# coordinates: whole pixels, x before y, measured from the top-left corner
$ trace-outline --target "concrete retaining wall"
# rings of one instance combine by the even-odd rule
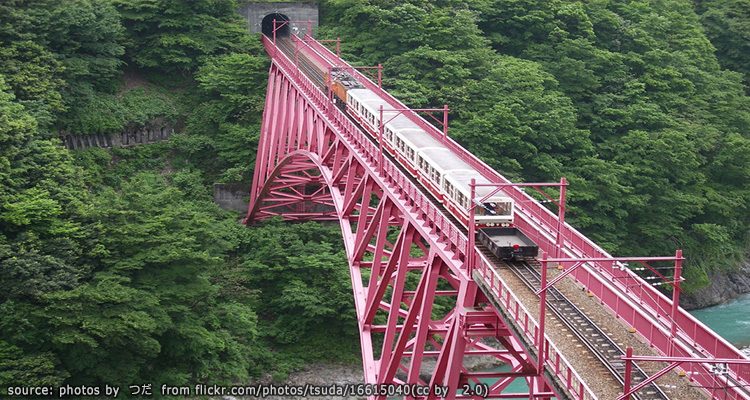
[[[249,194],[251,183],[215,183],[213,187],[214,197],[214,202],[218,204],[222,209],[244,212],[248,210]]]
[[[120,133],[110,134],[98,134],[76,135],[65,132],[61,132],[60,137],[66,147],[72,150],[79,150],[94,147],[106,148],[121,147],[126,147],[157,142],[168,139],[174,132],[174,128],[170,125],[156,125],[137,128],[128,129]]]
[[[312,21],[312,28],[317,27],[319,21],[318,6],[315,2],[310,1],[306,2],[268,2],[246,3],[241,5],[239,12],[246,20],[249,28],[253,33],[261,33],[261,24],[264,17],[270,14],[277,13],[287,16],[292,22],[292,27],[296,27],[300,33],[303,32],[307,33],[307,20]]]

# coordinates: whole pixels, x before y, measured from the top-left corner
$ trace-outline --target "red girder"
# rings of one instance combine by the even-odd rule
[[[489,389],[495,398],[547,398],[552,395],[580,399],[596,398],[552,343],[544,337],[546,373],[537,379],[534,343],[539,337],[536,315],[525,309],[483,255],[467,247],[468,237],[444,215],[396,165],[382,157],[377,146],[346,117],[267,37],[263,42],[272,58],[250,203],[245,223],[278,215],[290,220],[339,220],[348,260],[358,321],[365,382],[374,384],[405,383],[449,387],[449,398],[460,397],[459,384],[488,377],[499,378]],[[649,285],[644,285],[631,271],[612,269],[609,255],[568,225],[557,224],[557,217],[515,186],[505,190],[517,203],[516,225],[550,255],[562,246],[562,257],[594,258],[573,271],[570,275],[590,289],[604,304],[635,328],[659,350],[670,336],[669,328],[680,327],[672,336],[697,346],[716,357],[735,357],[738,351],[683,311],[675,317],[676,324],[666,324],[658,318],[668,315],[672,303]],[[308,35],[304,41],[292,37],[320,66],[344,65],[342,61]],[[488,355],[511,367],[507,372],[473,371],[465,366],[465,356]],[[445,143],[494,183],[511,183],[448,138]],[[501,392],[516,377],[526,377],[532,393],[512,394]],[[406,108],[356,71],[352,71],[367,87],[381,94],[395,110]],[[453,308],[441,317],[434,315],[435,298],[450,300]],[[467,250],[476,262],[471,274],[466,269]],[[443,134],[419,118],[422,127],[438,136]],[[687,355],[685,346],[678,347],[674,355]],[[370,270],[368,279],[362,276],[362,270]],[[405,115],[418,118],[407,110]]]
[[[378,157],[371,143],[329,105],[315,99],[310,83],[289,74],[277,57],[270,70],[268,93],[256,166],[252,200],[246,222],[277,215],[296,220],[303,219],[306,211],[312,220],[331,215],[308,209],[310,200],[315,199],[317,204],[329,204],[340,223],[349,261],[361,340],[365,378],[368,383],[396,383],[431,384],[450,387],[450,397],[455,397],[459,381],[479,379],[463,365],[463,354],[476,355],[478,351],[526,372],[525,377],[534,373],[525,350],[495,313],[481,309],[483,297],[463,268],[463,253],[466,240],[395,166],[390,163],[380,175],[374,167]],[[442,317],[432,316],[435,297],[455,299],[456,307]],[[425,359],[438,360],[429,382],[424,381]],[[411,273],[419,276],[417,287],[410,287],[407,278]],[[497,348],[490,348],[479,339],[496,338]],[[380,335],[378,348],[373,348],[373,335]],[[368,279],[362,279],[362,269],[371,271]],[[438,290],[440,281],[453,288]],[[478,307],[481,311],[477,315],[469,311]],[[311,193],[309,185],[317,185]]]

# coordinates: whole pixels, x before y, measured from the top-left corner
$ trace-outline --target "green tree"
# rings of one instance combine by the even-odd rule
[[[179,0],[114,0],[114,4],[119,10],[128,33],[128,57],[140,67],[154,69],[169,73],[180,72],[193,72],[208,56],[246,49],[251,44],[245,28],[239,21],[239,16],[236,11],[236,2],[232,0],[199,0],[195,1]]]
[[[48,334],[43,322],[38,317],[46,296],[52,293],[76,288],[91,274],[91,260],[99,249],[94,238],[87,230],[83,218],[87,196],[79,171],[73,164],[68,152],[60,147],[57,142],[38,133],[36,121],[13,97],[0,74],[0,287],[4,288],[0,301],[0,383],[4,387],[21,379],[25,382],[57,385],[70,375],[62,366],[62,361],[47,345]]]
[[[60,2],[49,0],[13,0],[0,5],[0,44],[0,73],[6,74],[6,80],[18,98],[38,120],[42,126],[49,128],[61,111],[78,102],[91,90],[112,90],[120,74],[124,49],[120,43],[123,31],[118,14],[109,2],[97,2],[93,0],[79,0]]]
[[[261,321],[263,335],[273,348],[292,354],[292,365],[297,366],[301,360],[311,361],[333,356],[346,359],[357,353],[356,322],[348,269],[338,226],[314,223],[290,224],[277,220],[248,230],[243,237],[241,249],[247,249],[243,264],[250,278],[251,285],[259,290],[257,308]]]
[[[701,21],[711,42],[716,48],[717,57],[724,67],[744,74],[744,80],[746,87],[750,87],[750,42],[747,38],[750,34],[750,0],[701,0],[696,2]]]

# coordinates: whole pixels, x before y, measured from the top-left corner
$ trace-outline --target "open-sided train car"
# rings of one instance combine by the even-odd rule
[[[503,260],[522,260],[528,258],[535,258],[538,254],[538,247],[535,243],[516,228],[512,227],[503,227],[499,228],[487,228],[479,230],[478,235],[479,241],[485,245],[494,255]]]

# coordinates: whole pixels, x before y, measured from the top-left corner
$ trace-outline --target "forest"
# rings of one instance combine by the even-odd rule
[[[235,0],[7,0],[0,3],[0,393],[9,385],[52,386],[75,384],[126,386],[135,382],[176,385],[203,382],[227,384],[259,379],[266,373],[276,382],[308,363],[323,360],[357,364],[359,348],[348,270],[338,227],[311,222],[293,225],[275,219],[249,228],[239,224],[240,214],[219,209],[212,201],[212,183],[250,181],[254,166],[269,63],[257,35],[250,33]],[[320,38],[342,37],[344,58],[355,64],[384,64],[386,88],[412,107],[451,105],[451,136],[499,171],[515,181],[569,180],[570,223],[617,255],[665,255],[683,247],[688,258],[688,291],[705,286],[712,271],[733,269],[746,260],[750,216],[750,0],[470,0],[324,0],[320,2]],[[156,117],[172,122],[179,130],[169,141],[129,148],[70,151],[63,147],[58,133],[115,133],[145,124]]]

